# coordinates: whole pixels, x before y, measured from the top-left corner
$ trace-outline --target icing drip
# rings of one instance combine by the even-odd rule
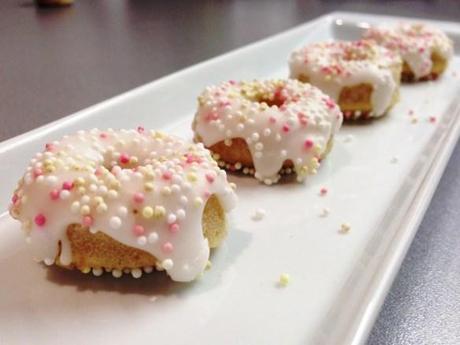
[[[251,154],[255,170],[255,177],[268,184],[277,182],[280,177],[279,173],[285,161],[291,160],[300,182],[309,174],[316,173],[320,158],[327,153],[328,144],[342,124],[342,115],[338,107],[329,97],[313,86],[293,80],[267,80],[269,81],[239,82],[230,81],[217,86],[207,87],[199,98],[199,107],[195,117],[194,128],[197,137],[208,147],[223,141],[227,142],[233,138],[241,138],[245,140]]]
[[[202,144],[189,144],[177,138],[156,131],[114,130],[101,131],[94,129],[90,131],[79,131],[76,135],[64,137],[61,141],[47,144],[45,152],[37,154],[32,160],[14,195],[10,213],[21,221],[28,234],[34,255],[37,259],[52,263],[58,252],[58,243],[61,243],[60,263],[67,265],[71,263],[72,255],[66,229],[71,224],[81,224],[89,227],[91,232],[102,231],[120,243],[146,251],[158,259],[162,267],[175,281],[191,281],[204,270],[209,257],[209,245],[202,232],[202,216],[205,205],[210,196],[216,195],[226,211],[234,207],[236,196],[227,180],[225,171],[219,169]]]
[[[367,30],[364,34],[364,38],[373,40],[391,50],[396,51],[400,54],[402,58],[409,66],[417,79],[421,78],[430,74],[433,65],[432,58],[432,54],[436,53],[447,61],[453,56],[453,43],[441,30],[424,24],[418,23],[414,24],[404,23],[393,27],[385,26],[374,27]]]
[[[293,52],[289,61],[291,78],[307,77],[310,83],[318,87],[337,102],[343,88],[364,84],[370,84],[373,88],[371,99],[373,109],[372,116],[382,116],[392,104],[392,99],[399,86],[399,75],[395,76],[394,69],[399,70],[401,63],[399,56],[384,48],[367,41],[360,41],[350,42],[338,41],[336,42],[323,42],[309,45]]]

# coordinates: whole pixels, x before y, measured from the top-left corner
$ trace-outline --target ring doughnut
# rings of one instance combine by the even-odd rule
[[[344,114],[344,119],[362,119],[382,116],[397,102],[399,95],[399,83],[402,63],[398,55],[370,41],[361,40],[350,42],[343,41],[325,42],[308,45],[292,53],[289,62],[291,77],[304,82],[308,82],[318,87],[336,101]]]
[[[156,131],[139,130],[98,130],[82,131],[46,145],[45,151],[37,154],[31,161],[13,196],[10,214],[21,222],[35,258],[46,263],[93,273],[99,276],[105,269],[118,278],[124,270],[139,278],[143,268],[147,273],[154,267],[165,270],[174,281],[191,281],[202,273],[208,261],[210,248],[218,246],[226,233],[225,213],[234,207],[236,196],[232,185],[227,182],[226,173],[218,167],[208,151],[200,144],[189,144],[175,137]]]
[[[372,27],[365,31],[364,38],[373,40],[385,47],[391,50],[398,52],[401,56],[403,61],[402,76],[402,81],[409,81],[430,80],[437,79],[446,69],[449,61],[453,54],[453,43],[444,32],[431,26],[419,23],[403,23],[392,27],[384,26]]]
[[[342,124],[342,114],[332,99],[313,86],[294,80],[268,80],[264,81],[241,82],[229,81],[217,86],[208,86],[198,98],[198,108],[193,124],[196,141],[201,142],[212,151],[221,166],[233,171],[240,171],[246,174],[253,174],[259,180],[267,184],[277,183],[282,173],[296,172],[298,182],[304,180],[307,175],[316,173],[320,160],[326,156],[331,147],[334,136]]]

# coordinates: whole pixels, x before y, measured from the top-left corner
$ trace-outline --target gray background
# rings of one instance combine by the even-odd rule
[[[287,29],[330,11],[339,10],[419,17],[455,21],[460,21],[460,1],[272,1],[252,0],[205,1],[77,0],[73,7],[58,9],[37,9],[32,2],[17,0],[0,0],[0,141],[4,140],[185,67]],[[460,147],[458,144],[427,213],[387,298],[369,339],[369,344],[460,344],[460,244],[459,223],[460,179],[458,175],[460,164]]]

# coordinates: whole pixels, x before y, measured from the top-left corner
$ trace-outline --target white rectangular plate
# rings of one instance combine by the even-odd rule
[[[458,137],[460,128],[458,93],[460,89],[460,58],[456,55],[444,77],[438,81],[402,86],[401,100],[388,116],[365,125],[345,125],[338,136],[333,150],[316,175],[303,184],[284,184],[268,187],[250,178],[230,176],[237,183],[240,203],[232,214],[230,232],[225,244],[212,255],[213,266],[201,279],[191,284],[174,284],[162,274],[152,274],[136,280],[127,276],[117,280],[109,276],[97,277],[53,268],[46,268],[32,261],[18,225],[5,212],[0,217],[0,271],[2,278],[0,298],[0,344],[80,344],[84,343],[177,344],[350,344],[364,341],[416,230]],[[80,129],[97,127],[130,128],[142,125],[148,128],[160,128],[190,139],[192,135],[190,125],[196,105],[196,97],[205,86],[230,79],[287,77],[287,58],[293,49],[309,42],[331,39],[356,39],[366,25],[389,21],[398,21],[402,18],[342,13],[333,13],[276,36],[192,67],[0,144],[0,210],[6,210],[12,190],[30,158],[44,143]],[[460,47],[460,24],[433,22],[451,36]],[[263,221],[253,222],[250,217],[256,208],[264,208],[267,213]],[[284,272],[290,274],[291,282],[285,289],[277,286],[278,277]],[[338,232],[341,223],[350,223],[351,230],[347,235]],[[326,219],[318,216],[324,206],[332,211]],[[413,110],[419,122],[411,123],[408,110]],[[327,196],[319,196],[320,187],[329,188]],[[429,116],[437,116],[437,123],[427,121]]]

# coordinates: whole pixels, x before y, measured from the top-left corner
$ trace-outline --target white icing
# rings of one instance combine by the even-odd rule
[[[310,83],[318,87],[337,102],[342,88],[363,84],[370,84],[373,88],[371,99],[373,110],[370,116],[378,117],[384,114],[392,104],[392,99],[399,86],[399,75],[397,80],[392,69],[401,65],[400,57],[385,48],[363,41],[347,42],[341,41],[335,42],[323,42],[309,45],[293,52],[289,61],[291,78],[307,77]]]
[[[200,144],[189,144],[177,138],[153,131],[149,132],[130,130],[108,130],[104,132],[96,129],[89,131],[81,131],[76,135],[67,137],[48,146],[47,151],[36,155],[15,193],[11,213],[24,224],[30,240],[30,245],[35,257],[48,263],[54,262],[60,241],[62,249],[59,261],[66,266],[72,262],[72,253],[65,229],[71,224],[84,224],[90,220],[90,232],[101,231],[123,244],[146,251],[158,259],[172,279],[178,281],[191,281],[204,270],[209,257],[209,245],[202,232],[202,216],[206,201],[212,195],[216,195],[226,212],[235,206],[236,197],[226,178],[226,172],[219,169],[207,150]],[[98,276],[103,271],[96,267],[92,272]],[[122,275],[118,269],[111,272],[116,277]],[[67,183],[67,189],[63,189],[63,183]],[[135,271],[134,276],[141,276]]]
[[[448,61],[453,55],[453,42],[440,30],[431,26],[419,23],[412,24],[408,23],[403,23],[395,26],[383,26],[373,27],[367,30],[363,36],[367,39],[372,39],[389,49],[396,51],[400,54],[402,58],[409,66],[417,79],[421,78],[430,74],[433,65],[431,56],[434,52]]]
[[[195,117],[194,131],[207,147],[232,138],[241,138],[245,140],[252,156],[256,178],[268,184],[276,182],[280,177],[279,172],[286,160],[292,160],[299,181],[303,180],[307,174],[315,173],[319,165],[319,159],[326,152],[328,143],[342,125],[342,115],[338,107],[329,97],[313,86],[293,80],[271,80],[258,82],[227,82],[220,85],[207,87],[199,98],[199,107]],[[259,101],[275,98],[283,102],[281,106],[274,105],[270,107]],[[306,147],[306,141],[310,141],[313,147]],[[236,168],[241,168],[241,164],[237,163]]]

